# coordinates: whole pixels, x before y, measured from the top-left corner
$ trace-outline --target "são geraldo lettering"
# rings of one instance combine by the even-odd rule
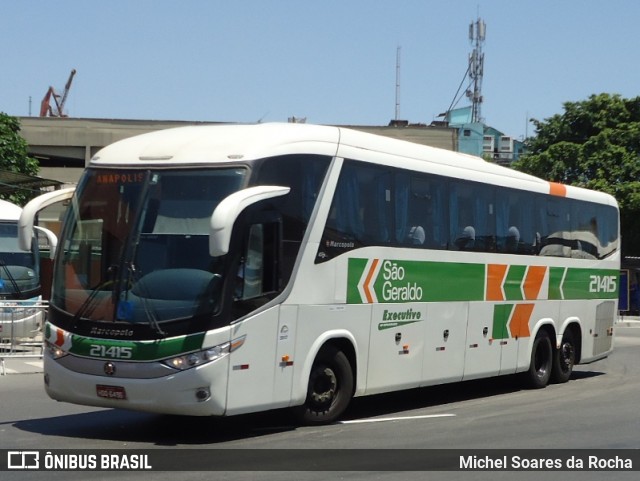
[[[418,301],[422,299],[423,293],[423,289],[415,283],[407,282],[403,282],[405,277],[405,271],[403,267],[392,261],[385,260],[382,267],[384,281],[382,288],[382,296],[384,301]]]

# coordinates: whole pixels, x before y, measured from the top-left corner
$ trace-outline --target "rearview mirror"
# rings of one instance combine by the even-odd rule
[[[31,250],[31,245],[34,233],[34,220],[39,211],[51,205],[71,198],[75,190],[75,187],[71,188],[63,189],[47,193],[37,197],[29,202],[24,206],[18,222],[18,240],[19,246],[22,250],[27,251]]]
[[[237,218],[242,211],[249,206],[266,199],[282,196],[287,194],[291,191],[289,187],[274,186],[257,186],[241,190],[230,195],[221,201],[213,212],[210,222],[209,250],[211,256],[215,257],[224,255],[228,253],[233,226]]]

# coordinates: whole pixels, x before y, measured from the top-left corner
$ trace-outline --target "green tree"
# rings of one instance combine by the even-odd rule
[[[38,160],[28,156],[27,143],[20,135],[20,125],[19,120],[0,111],[0,170],[5,171],[17,172],[29,175],[37,175],[39,168]],[[26,189],[17,191],[11,194],[1,194],[0,198],[22,205],[37,193],[30,190]]]
[[[548,180],[606,192],[613,195],[619,203],[621,214],[622,247],[624,255],[640,256],[640,97],[625,99],[618,95],[602,93],[579,102],[567,102],[563,104],[564,112],[541,121],[534,119],[535,135],[526,141],[526,154],[513,167]]]

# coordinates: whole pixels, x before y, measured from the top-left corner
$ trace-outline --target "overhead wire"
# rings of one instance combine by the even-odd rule
[[[446,112],[447,113],[451,111],[460,100],[462,97],[461,95],[458,99],[458,95],[461,89],[463,84],[469,73],[471,65],[469,64],[467,68],[455,94],[449,107]]]

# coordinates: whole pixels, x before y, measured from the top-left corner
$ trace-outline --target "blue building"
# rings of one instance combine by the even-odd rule
[[[472,106],[450,110],[445,115],[445,121],[450,127],[458,129],[458,151],[482,157],[502,165],[509,165],[520,157],[523,152],[523,142],[505,134],[497,129],[478,122],[471,122],[472,114]]]

